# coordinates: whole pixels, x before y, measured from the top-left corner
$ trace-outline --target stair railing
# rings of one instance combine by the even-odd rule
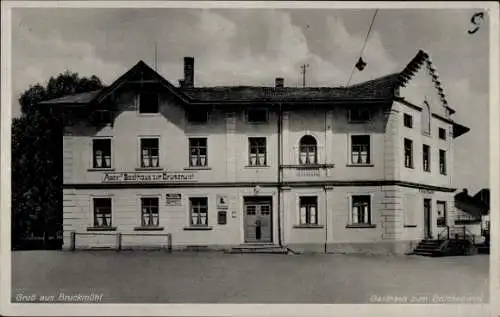
[[[444,240],[448,240],[450,236],[450,227],[448,226],[446,226],[438,235],[437,239],[441,241]]]

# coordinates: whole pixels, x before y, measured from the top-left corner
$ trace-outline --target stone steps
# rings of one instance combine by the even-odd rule
[[[277,254],[288,254],[289,250],[285,247],[281,247],[276,245],[261,245],[258,244],[254,245],[244,245],[232,247],[228,250],[227,249],[226,253],[236,254],[234,253],[254,253]]]

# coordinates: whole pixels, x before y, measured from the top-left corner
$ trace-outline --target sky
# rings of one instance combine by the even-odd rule
[[[337,86],[346,85],[362,48],[375,10],[367,9],[198,9],[172,8],[137,9],[47,8],[15,8],[12,12],[12,53],[13,117],[20,114],[19,104],[15,101],[24,90],[37,83],[45,84],[50,77],[69,70],[84,76],[96,75],[108,85],[140,60],[154,67],[157,46],[157,71],[175,86],[183,76],[183,56],[195,57],[195,86],[236,85],[256,85],[273,86],[275,77],[284,77],[286,86],[298,86],[301,82],[300,65],[309,64],[306,75],[307,86]],[[456,110],[455,120],[469,127],[471,131],[455,140],[454,184],[458,189],[467,188],[473,193],[489,185],[489,103],[489,30],[487,15],[476,34],[468,34],[472,15],[478,10],[464,9],[379,9],[363,54],[368,67],[362,72],[354,72],[350,84],[356,83],[402,70],[421,48],[428,52],[438,72],[450,105]]]

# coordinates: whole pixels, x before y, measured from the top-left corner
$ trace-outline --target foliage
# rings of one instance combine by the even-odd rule
[[[12,126],[12,154],[11,158],[12,186],[12,241],[14,245],[24,238],[31,237],[54,237],[62,228],[62,128],[60,112],[56,109],[51,109],[47,106],[37,105],[42,101],[57,98],[69,94],[90,91],[102,88],[102,84],[99,78],[95,76],[80,78],[77,73],[66,72],[50,78],[45,87],[40,84],[34,85],[20,95],[19,101],[22,112],[21,117],[13,119]]]

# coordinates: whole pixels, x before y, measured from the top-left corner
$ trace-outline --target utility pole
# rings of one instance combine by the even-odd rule
[[[307,67],[311,66],[308,64],[304,64],[302,65],[301,66],[302,80],[302,84],[304,88],[306,85],[306,71]]]

